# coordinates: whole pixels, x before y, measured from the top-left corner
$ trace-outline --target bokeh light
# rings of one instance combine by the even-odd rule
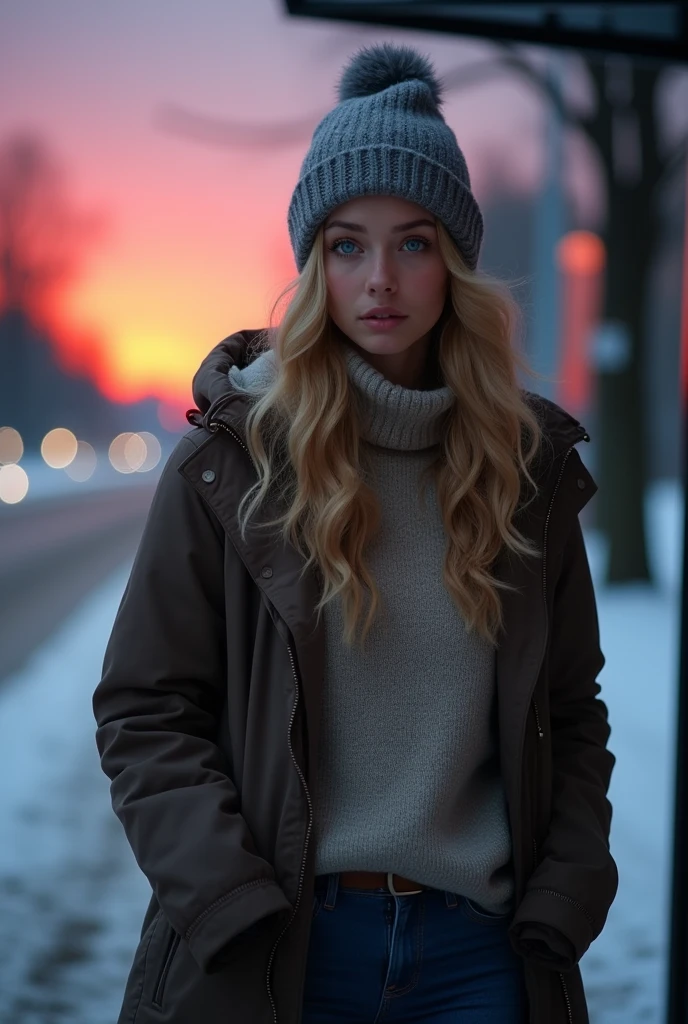
[[[41,444],[41,455],[48,466],[57,469],[64,469],[73,461],[77,453],[78,444],[77,439],[71,431],[65,428],[55,428],[46,434]]]
[[[0,429],[0,465],[18,463],[23,455],[24,447],[21,436],[17,430],[11,427],[5,426]]]
[[[77,482],[83,482],[89,479],[93,474],[95,470],[97,462],[97,458],[94,448],[87,442],[79,440],[76,454],[73,460],[65,469],[65,473],[73,480]]]
[[[131,471],[136,471],[140,469],[146,460],[147,450],[146,442],[140,434],[136,433],[132,433],[127,439],[124,444],[124,458]]]
[[[157,466],[160,461],[162,453],[160,443],[155,435],[146,431],[142,431],[139,435],[143,440],[146,446],[146,456],[143,462],[136,471],[139,472],[146,472],[151,470]]]
[[[0,501],[9,504],[14,504],[21,501],[27,494],[29,486],[28,476],[22,467],[14,463],[6,465],[0,466]]]
[[[125,451],[127,442],[134,436],[132,432],[125,432],[116,436],[110,445],[108,452],[109,459],[114,469],[121,473],[130,473],[134,471],[136,467],[131,466],[126,456]]]
[[[594,275],[600,273],[606,263],[606,251],[604,243],[600,237],[591,231],[577,230],[566,233],[559,241],[556,248],[556,257],[559,268],[566,273],[582,275]]]
[[[161,446],[155,435],[147,431],[139,432],[125,432],[118,435],[112,442],[109,448],[108,456],[113,468],[121,473],[145,472],[154,468],[161,459]]]

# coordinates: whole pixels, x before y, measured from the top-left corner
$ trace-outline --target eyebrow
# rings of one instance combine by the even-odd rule
[[[334,227],[339,227],[348,230],[367,234],[367,228],[363,225],[355,223],[338,220],[333,220],[327,224],[325,230]],[[400,232],[410,230],[417,227],[423,226],[436,227],[435,223],[425,218],[419,219],[395,226],[392,230],[394,232]]]

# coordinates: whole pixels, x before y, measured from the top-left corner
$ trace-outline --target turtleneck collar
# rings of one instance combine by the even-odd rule
[[[440,442],[442,434],[442,416],[452,405],[454,397],[450,389],[444,386],[431,390],[415,390],[392,383],[368,363],[355,347],[347,344],[343,348],[349,380],[356,394],[362,418],[362,436],[368,442],[383,448],[399,450],[419,450],[428,448]],[[228,374],[233,384],[243,388],[261,388],[274,372],[274,354],[268,349],[243,368],[233,365]]]
[[[450,389],[444,386],[431,390],[418,390],[391,383],[385,376],[369,364],[358,350],[346,344],[344,350],[349,379],[358,396],[363,418],[362,432],[365,440],[378,446],[399,450],[418,450],[428,448],[440,442],[442,434],[442,416],[452,405],[454,397]]]

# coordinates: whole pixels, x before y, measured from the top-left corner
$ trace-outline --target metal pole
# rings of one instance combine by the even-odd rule
[[[688,166],[686,172],[686,201],[684,213],[684,243],[681,340],[681,401],[682,413],[684,522],[682,568],[682,594],[681,598],[679,672],[676,712],[676,769],[674,803],[673,859],[670,916],[670,941],[668,971],[667,1024],[688,1024],[688,499],[688,240]]]
[[[533,321],[531,331],[529,356],[534,369],[552,379],[538,381],[538,391],[546,397],[555,399],[558,388],[556,378],[559,369],[560,343],[561,280],[555,254],[556,246],[565,231],[565,214],[561,176],[563,132],[560,115],[551,102],[545,107],[545,172],[543,182],[535,202],[533,259],[535,272],[533,291]],[[565,57],[556,53],[550,55],[546,73],[552,88],[561,91],[563,71],[561,65]]]

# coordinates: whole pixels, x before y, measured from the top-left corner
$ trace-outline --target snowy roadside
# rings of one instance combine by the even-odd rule
[[[90,699],[100,673],[105,645],[129,571],[127,565],[96,590],[50,640],[37,651],[25,670],[8,680],[0,690],[0,813],[3,826],[0,860],[0,1024],[114,1024],[149,894],[148,884],[138,868],[110,806],[108,783],[99,766]],[[604,931],[581,962],[593,1024],[626,1024],[662,1021],[674,743],[673,718],[677,664],[678,597],[675,567],[677,563],[678,509],[675,493],[662,501],[653,535],[662,541],[655,556],[661,562],[660,587],[598,588],[601,629],[607,664],[600,678],[613,729],[610,746],[617,758],[610,795],[614,810],[611,847],[620,867],[620,890]],[[599,575],[602,553],[595,536],[587,538],[594,574]]]
[[[619,869],[619,890],[602,933],[580,962],[593,1024],[661,1023],[664,1018],[668,940],[675,755],[675,721],[682,553],[683,491],[678,481],[663,481],[651,487],[646,504],[648,555],[656,585],[600,586],[605,552],[596,535],[588,534],[586,539],[597,595],[602,645],[607,662],[599,678],[612,729],[609,746],[617,759],[608,795],[613,809],[610,845]]]
[[[4,684],[0,693],[0,808],[4,838],[0,846],[0,1021],[4,1024],[115,1024],[123,987],[150,890],[137,866],[109,802],[109,783],[99,766],[90,696],[100,675],[104,648],[128,574],[128,566],[102,585],[34,656],[26,668]]]
[[[678,606],[675,599],[664,598],[643,587],[626,587],[614,594],[600,594],[600,625],[606,638],[607,665],[601,674],[602,696],[608,706],[612,730],[609,745],[617,759],[609,794],[613,809],[611,848],[619,869],[619,890],[603,932],[584,957],[581,966],[594,1024],[629,1024],[636,1021],[659,1022],[663,1020],[670,866],[673,807],[675,686],[678,668],[677,657]]]

